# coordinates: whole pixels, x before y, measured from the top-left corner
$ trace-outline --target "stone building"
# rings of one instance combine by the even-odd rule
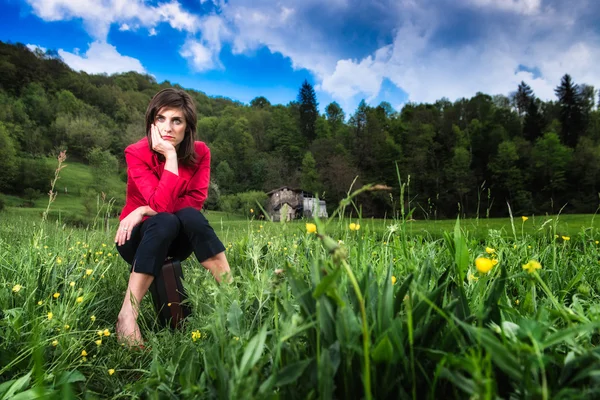
[[[318,216],[322,218],[328,218],[325,200],[317,200],[312,193],[284,186],[266,193],[269,197],[266,210],[273,221],[280,221],[283,219],[287,221],[303,217],[310,218],[318,212]]]

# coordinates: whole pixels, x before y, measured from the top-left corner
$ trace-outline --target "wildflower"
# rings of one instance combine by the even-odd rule
[[[47,249],[49,247],[46,245],[44,245],[44,249]]]
[[[287,247],[284,247],[283,250],[286,251],[287,251]]]
[[[113,254],[109,252],[107,255],[107,257],[111,257],[112,255]]]
[[[57,264],[61,264],[62,263],[62,259],[59,257],[58,256],[56,260]]]
[[[83,296],[80,296],[76,298],[76,301],[77,303],[81,303],[83,300]]]
[[[532,274],[535,270],[540,269],[542,268],[541,264],[538,261],[534,260],[530,260],[527,264],[523,265],[523,269],[527,271],[528,273]]]
[[[66,324],[64,326],[65,331],[66,330],[70,329],[70,325]]]
[[[95,314],[94,316],[93,314],[90,318],[92,322],[95,322],[96,318]]]
[[[69,286],[70,284],[70,287],[74,287],[75,286],[75,282],[71,281],[73,282],[70,282]]]
[[[392,285],[395,285],[397,281],[397,278],[396,277],[392,275],[391,277]]]
[[[52,343],[52,346],[56,347],[58,345],[58,341],[56,340],[55,339]]]
[[[477,270],[481,273],[486,274],[492,269],[493,265],[492,260],[488,258],[484,257],[480,257],[475,260],[475,262]]]
[[[92,274],[93,270],[91,269],[86,269],[85,274],[89,276],[90,275]]]
[[[106,247],[107,245],[104,243],[102,243],[102,247]]]
[[[263,225],[259,225],[259,228],[262,229],[263,227]]]
[[[115,369],[111,369],[113,368],[109,369],[108,368],[108,373],[111,377],[115,372]]]
[[[54,293],[53,297],[56,299],[58,299],[60,295],[60,294],[61,293],[58,292]]]
[[[236,341],[239,341],[241,339],[239,337],[235,336],[232,338]]]
[[[16,293],[20,291],[22,287],[20,284],[17,284],[13,286],[12,290],[15,294]]]
[[[597,246],[600,242],[600,241],[596,240],[595,243]]]
[[[43,301],[41,300],[39,300],[37,304],[40,306],[43,305]]]
[[[570,239],[570,237],[568,236],[562,236],[562,239],[565,241],[569,241]]]
[[[47,314],[47,318],[48,320],[52,320],[53,316],[53,313],[52,312],[48,312]]]
[[[528,220],[529,218],[525,216],[522,216],[522,221],[524,222]]]
[[[312,223],[306,223],[306,231],[309,233],[316,233],[317,229],[316,225]]]
[[[520,302],[519,299],[516,299],[515,302],[516,305],[519,305]]]
[[[254,211],[251,207],[250,212],[250,213],[254,213]]]
[[[103,335],[107,337],[110,336],[111,333],[110,332],[108,329],[106,329],[103,331]]]
[[[495,253],[495,249],[488,247],[486,247],[485,251],[487,251],[485,252],[489,254],[493,254]]]
[[[356,223],[350,223],[349,225],[349,229],[352,231],[358,231],[360,229],[360,225]]]
[[[99,339],[95,341],[96,345],[99,346],[102,344],[102,340],[100,339]]]
[[[471,281],[477,282],[479,278],[474,275],[475,274],[470,273],[468,276],[468,280]]]
[[[82,349],[81,356],[86,357],[88,354],[85,349],[83,351]]]
[[[192,339],[194,342],[201,338],[201,334],[199,330],[195,330],[197,331],[192,332]]]
[[[492,259],[492,265],[494,266],[498,264],[498,260],[496,259]]]
[[[82,243],[79,241],[75,244],[80,245]]]
[[[517,247],[516,243],[513,247],[515,250]]]
[[[102,336],[103,335],[103,331],[102,330],[98,330],[97,332],[98,336]]]

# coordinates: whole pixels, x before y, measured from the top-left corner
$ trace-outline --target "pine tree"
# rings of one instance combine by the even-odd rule
[[[576,146],[578,139],[583,133],[585,129],[584,124],[584,114],[582,97],[579,86],[573,82],[569,74],[565,74],[561,80],[561,84],[554,90],[559,100],[560,110],[559,118],[561,123],[561,141],[566,145],[572,148]]]
[[[299,104],[300,122],[300,130],[303,136],[311,143],[316,137],[316,122],[318,115],[316,95],[312,85],[305,80],[300,89],[297,99]]]
[[[523,115],[528,109],[532,100],[534,99],[533,92],[530,86],[523,81],[519,85],[517,91],[514,96],[515,105],[518,111],[519,115]]]

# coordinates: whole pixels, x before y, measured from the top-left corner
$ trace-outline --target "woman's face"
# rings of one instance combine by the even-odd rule
[[[185,137],[186,125],[185,117],[181,109],[164,107],[157,112],[154,123],[159,130],[161,137],[165,140],[169,141],[177,149]]]

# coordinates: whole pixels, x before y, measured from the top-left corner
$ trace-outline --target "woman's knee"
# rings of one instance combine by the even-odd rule
[[[184,227],[196,227],[208,225],[208,223],[206,219],[202,213],[196,209],[191,207],[190,207],[179,210],[175,214],[175,215]]]
[[[145,234],[150,231],[155,235],[164,238],[174,238],[178,235],[181,223],[179,219],[173,214],[169,213],[159,213],[149,218],[145,223],[144,221],[145,229]]]

